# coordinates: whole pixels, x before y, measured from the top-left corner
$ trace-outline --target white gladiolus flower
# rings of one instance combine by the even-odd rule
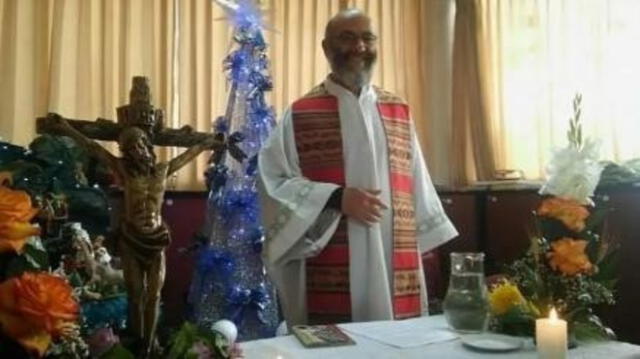
[[[599,156],[600,142],[587,139],[581,149],[571,145],[561,149],[554,151],[552,158],[546,169],[547,175],[547,181],[540,190],[540,194],[544,194],[573,199],[583,204],[593,205],[591,198],[599,181],[603,165],[599,163]]]

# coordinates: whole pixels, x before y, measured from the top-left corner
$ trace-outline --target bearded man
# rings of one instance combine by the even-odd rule
[[[278,289],[287,325],[314,323],[403,319],[427,314],[427,296],[420,254],[432,249],[456,236],[457,232],[445,214],[426,168],[407,105],[401,98],[369,84],[376,56],[377,37],[372,29],[371,20],[359,10],[351,9],[338,13],[327,24],[322,46],[332,71],[324,82],[293,103],[261,151],[259,159],[263,221],[267,233],[263,253],[266,268]]]

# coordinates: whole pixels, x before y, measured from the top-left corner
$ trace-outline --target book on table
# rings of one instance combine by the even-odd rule
[[[355,345],[355,341],[350,337],[336,325],[331,324],[329,325],[297,325],[292,327],[293,333],[304,346],[308,348],[339,346],[350,345]]]

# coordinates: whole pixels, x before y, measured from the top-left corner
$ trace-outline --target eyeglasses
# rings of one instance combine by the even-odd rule
[[[371,33],[365,33],[358,35],[352,32],[343,32],[338,35],[334,37],[342,43],[352,45],[357,44],[358,40],[361,39],[365,45],[369,46],[373,44],[377,41],[378,37]]]

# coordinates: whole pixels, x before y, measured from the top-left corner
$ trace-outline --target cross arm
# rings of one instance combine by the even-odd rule
[[[184,126],[180,129],[164,128],[159,131],[152,134],[152,143],[157,146],[180,147],[192,147],[208,139],[212,140],[215,135],[210,133],[200,132],[195,131],[189,126]],[[105,141],[117,141],[120,133],[125,126],[107,119],[99,118],[95,121],[90,121],[71,119],[65,119],[69,125],[88,138]],[[46,117],[37,119],[37,124],[36,129],[38,133],[48,133],[53,134],[66,135],[50,121],[51,114]],[[56,114],[57,117],[62,117]]]
[[[117,169],[117,158],[99,144],[87,136],[83,132],[88,132],[91,137],[104,140],[113,141],[114,139],[105,132],[101,132],[101,136],[95,136],[96,131],[100,132],[100,126],[98,120],[94,123],[87,121],[68,120],[55,113],[50,113],[44,118],[37,119],[37,132],[68,136],[81,146],[88,150],[99,159],[113,169]],[[111,128],[108,124],[106,128]],[[117,126],[115,123],[110,124]],[[118,139],[116,134],[115,139]],[[106,120],[102,121],[111,122]]]
[[[225,145],[225,141],[224,136],[220,134],[215,136],[209,135],[196,145],[192,146],[184,152],[173,159],[169,162],[168,175],[173,173],[181,168],[194,158],[204,151],[207,150],[219,151],[223,150]]]

